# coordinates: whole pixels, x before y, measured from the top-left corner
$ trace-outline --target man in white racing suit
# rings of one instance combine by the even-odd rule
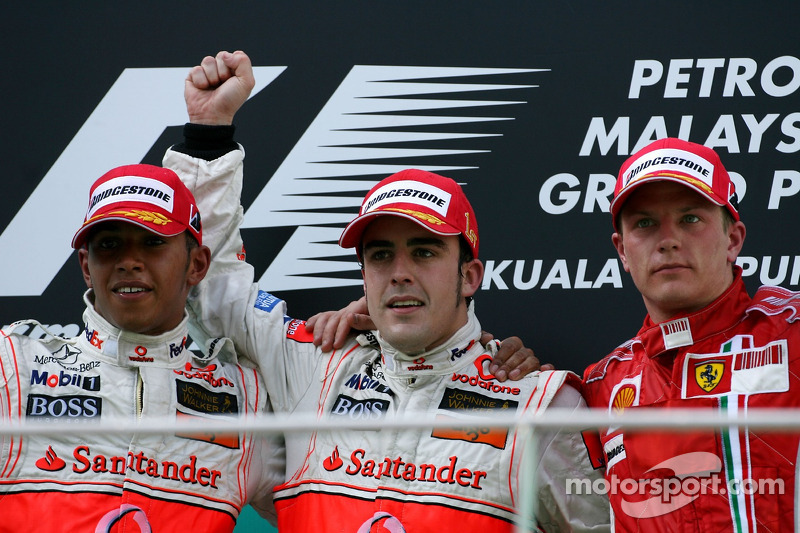
[[[287,480],[274,492],[280,531],[320,531],[363,532],[374,531],[445,532],[511,531],[519,508],[521,464],[527,442],[512,429],[489,426],[484,418],[495,413],[530,413],[552,406],[576,409],[583,407],[578,376],[568,372],[533,373],[516,382],[500,383],[487,370],[494,344],[485,349],[479,342],[481,328],[469,301],[481,282],[483,267],[478,258],[478,231],[474,211],[454,180],[419,170],[405,170],[378,183],[365,198],[359,215],[345,230],[339,244],[356,248],[361,261],[369,310],[378,330],[349,338],[342,348],[326,352],[314,345],[303,321],[288,318],[285,302],[257,287],[252,267],[241,260],[243,245],[238,229],[241,219],[242,149],[233,149],[213,160],[192,157],[193,145],[208,147],[210,138],[225,146],[233,141],[221,139],[212,119],[186,128],[187,142],[166,154],[164,164],[175,170],[200,200],[213,260],[208,277],[191,292],[189,308],[196,339],[224,334],[233,339],[238,352],[256,361],[265,377],[273,409],[279,413],[313,413],[321,419],[366,420],[370,429],[293,432],[287,434]],[[607,501],[604,496],[568,496],[567,480],[598,480],[580,433],[561,431],[537,431],[536,477],[537,527],[547,531],[603,531],[608,529]],[[203,62],[208,89],[251,75],[249,60],[242,52],[222,53]],[[397,414],[412,414],[428,420],[463,421],[456,427],[404,431],[381,426],[383,421]],[[195,79],[187,92],[204,88]]]
[[[190,287],[197,284],[206,273],[211,253],[202,243],[202,229],[194,198],[173,171],[150,165],[128,165],[111,170],[93,184],[85,220],[73,239],[87,287],[84,332],[68,340],[45,331],[40,339],[24,334],[40,324],[35,321],[18,321],[0,332],[0,417],[3,425],[21,422],[71,422],[71,432],[0,436],[0,532],[54,531],[149,533],[153,531],[231,532],[242,507],[250,502],[265,518],[275,521],[270,491],[283,480],[284,461],[282,444],[247,433],[228,435],[175,432],[164,434],[133,433],[81,434],[88,423],[99,421],[131,422],[149,418],[196,421],[249,418],[269,407],[263,381],[254,368],[238,364],[231,341],[211,338],[200,355],[188,350],[185,302]]]

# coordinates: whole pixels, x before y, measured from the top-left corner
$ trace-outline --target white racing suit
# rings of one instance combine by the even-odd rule
[[[267,407],[267,394],[256,370],[237,364],[231,343],[223,338],[209,345],[209,356],[196,357],[187,347],[187,318],[175,329],[156,337],[122,332],[100,317],[86,297],[85,332],[70,340],[47,334],[40,340],[22,334],[38,322],[20,321],[3,331],[0,340],[0,416],[4,425],[24,418],[33,422],[71,422],[72,431],[49,435],[0,436],[0,532],[177,532],[231,532],[241,508],[250,501],[265,517],[275,520],[269,492],[283,479],[283,451],[281,445],[247,434],[230,435],[200,434],[80,434],[89,422],[119,419],[130,421],[156,416],[177,419],[250,418]]]
[[[513,431],[474,423],[474,415],[542,410],[551,404],[576,409],[585,405],[577,389],[577,375],[565,372],[534,373],[517,382],[500,383],[486,370],[491,356],[479,343],[480,325],[471,310],[468,323],[440,347],[412,358],[399,353],[373,333],[350,338],[343,349],[325,353],[315,347],[303,321],[288,319],[285,302],[257,288],[252,267],[236,257],[243,249],[238,227],[241,220],[242,150],[235,150],[210,162],[169,150],[163,163],[177,172],[194,193],[203,216],[204,237],[213,254],[212,267],[205,281],[191,293],[189,307],[192,322],[205,330],[192,335],[211,337],[224,334],[234,340],[238,352],[258,363],[266,382],[273,408],[278,413],[314,413],[321,419],[370,420],[374,425],[367,431],[342,430],[287,433],[287,482],[275,490],[279,530],[292,533],[317,531],[352,533],[373,531],[459,533],[512,531],[519,502],[520,466],[526,442]],[[568,496],[565,487],[568,479],[595,481],[601,477],[591,466],[580,432],[537,432],[537,526],[548,531],[602,531],[608,528],[608,504],[604,496]],[[432,420],[463,420],[463,426],[447,429],[402,430],[382,428],[380,421],[396,413],[414,413]]]

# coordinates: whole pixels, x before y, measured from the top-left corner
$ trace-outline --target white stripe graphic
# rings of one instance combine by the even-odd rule
[[[88,205],[88,191],[93,182],[111,168],[125,164],[138,163],[144,158],[166,127],[183,125],[187,120],[182,88],[190,67],[170,68],[131,68],[125,69],[4,231],[0,237],[0,296],[40,296],[73,253],[70,243],[73,235],[82,222]],[[257,82],[251,97],[273,81],[287,67],[253,67]],[[48,221],[47,231],[38,231],[32,236],[30,229],[42,227],[42,220]]]
[[[526,103],[518,100],[466,100],[447,96],[452,93],[501,90],[504,98],[510,90],[536,87],[531,85],[481,84],[425,80],[454,77],[489,76],[540,71],[529,69],[378,66],[356,65],[350,72],[246,212],[243,227],[252,228],[299,226],[261,278],[259,284],[265,290],[274,291],[360,285],[361,281],[335,274],[358,269],[352,251],[340,249],[336,243],[342,229],[356,214],[362,197],[381,178],[406,168],[412,167],[439,172],[477,167],[477,158],[465,160],[469,166],[445,166],[428,164],[430,156],[456,155],[463,156],[489,151],[481,149],[437,149],[409,144],[401,147],[385,147],[386,143],[400,144],[424,141],[455,140],[496,136],[500,133],[449,133],[444,125],[495,122],[513,120],[507,111],[490,117],[479,116],[478,110],[490,106],[503,106]],[[433,116],[434,110],[458,110],[458,115]],[[384,131],[391,128],[409,128],[420,127],[421,131]],[[443,132],[423,131],[437,125],[443,126]],[[343,257],[343,261],[320,260],[320,258]],[[337,225],[333,227],[308,227],[320,225]],[[390,160],[403,158],[403,162]]]

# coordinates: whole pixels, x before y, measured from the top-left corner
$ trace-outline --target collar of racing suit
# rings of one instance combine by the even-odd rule
[[[83,314],[85,326],[84,336],[86,341],[98,352],[98,356],[117,366],[178,368],[189,364],[193,354],[187,347],[188,331],[188,315],[185,314],[180,324],[172,330],[156,336],[133,333],[119,329],[108,322],[96,311],[89,297],[91,289],[84,293],[86,308]]]
[[[462,327],[449,339],[437,347],[422,353],[411,355],[401,352],[392,346],[382,338],[379,332],[375,332],[377,340],[381,347],[383,362],[388,373],[401,377],[414,377],[422,374],[439,375],[445,374],[471,363],[479,355],[485,352],[494,354],[498,345],[494,340],[485,348],[480,344],[481,326],[474,312],[474,302],[469,305],[467,323]]]
[[[717,334],[736,325],[745,318],[747,309],[751,301],[742,278],[742,269],[736,266],[734,281],[722,295],[705,307],[693,313],[678,316],[670,320],[655,324],[648,314],[634,342],[641,342],[648,356],[653,357],[657,356],[665,351],[691,345],[702,340],[711,335]]]

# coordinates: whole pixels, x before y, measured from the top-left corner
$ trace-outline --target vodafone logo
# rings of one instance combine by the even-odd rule
[[[474,363],[477,375],[473,375],[454,373],[452,377],[452,381],[462,383],[474,387],[480,388],[497,393],[504,393],[514,395],[520,395],[520,388],[500,384],[495,382],[495,377],[484,369],[484,363],[488,364],[491,360],[491,355],[487,354],[483,354],[476,359]]]
[[[423,357],[412,360],[413,364],[406,367],[406,370],[411,371],[433,370],[433,366],[429,364],[426,364],[426,359]]]
[[[483,354],[474,360],[474,365],[477,371],[479,376],[483,379],[489,381],[495,379],[495,376],[487,371],[484,370],[484,364],[488,365],[491,361],[491,356],[488,354]]]
[[[212,364],[206,367],[195,367],[190,363],[186,363],[183,370],[174,370],[174,373],[191,379],[200,379],[205,381],[214,388],[223,387],[227,387],[231,388],[235,387],[234,383],[224,376],[215,376],[215,372],[217,371],[217,364]]]

